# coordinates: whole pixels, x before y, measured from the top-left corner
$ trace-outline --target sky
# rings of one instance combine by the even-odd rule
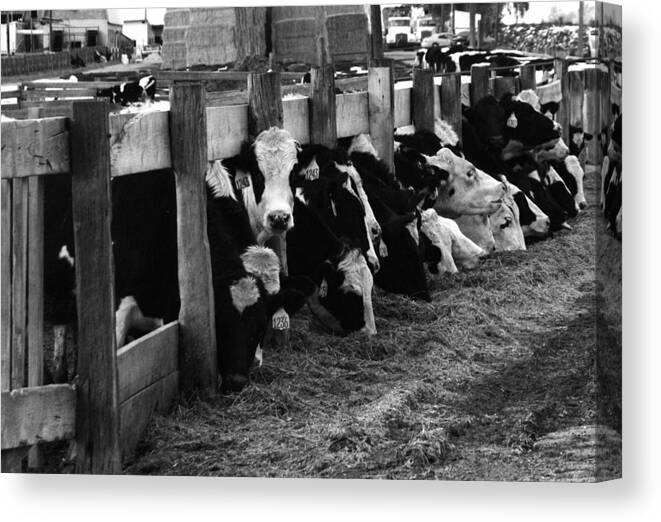
[[[137,20],[143,18],[145,10],[143,7],[139,9],[108,9],[109,17],[109,21],[116,23],[121,23],[127,20]],[[146,8],[147,18],[150,23],[156,25],[163,24],[163,20],[166,8]]]

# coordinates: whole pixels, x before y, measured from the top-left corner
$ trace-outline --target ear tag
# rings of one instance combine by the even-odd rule
[[[517,128],[518,124],[518,121],[516,117],[514,112],[513,111],[507,120],[507,126],[511,128]]]
[[[304,169],[300,173],[306,178],[304,179],[311,181],[319,179],[319,167],[316,161],[316,158],[313,158],[309,165]]]
[[[235,177],[235,185],[238,190],[242,190],[251,186],[251,181],[249,173],[241,171],[238,171]]]
[[[290,327],[290,323],[289,316],[285,310],[281,308],[273,315],[272,320],[272,326],[274,330],[288,330]]]
[[[386,245],[384,241],[382,240],[381,239],[379,246],[379,254],[381,258],[384,258],[388,257],[388,250]]]
[[[324,298],[327,296],[328,292],[328,285],[327,280],[323,279],[320,284],[318,293],[319,297]]]

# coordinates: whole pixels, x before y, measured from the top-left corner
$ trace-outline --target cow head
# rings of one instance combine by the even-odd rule
[[[569,125],[569,144],[570,154],[579,157],[584,148],[587,142],[593,139],[593,135],[585,132],[582,127],[573,125]]]
[[[465,159],[456,155],[447,148],[443,148],[434,156],[424,157],[429,164],[436,167],[441,171],[447,173],[447,177],[442,184],[439,196],[434,203],[434,207],[441,215],[482,214],[489,214],[497,210],[505,193],[505,188],[504,184],[476,168]]]
[[[454,219],[462,233],[486,252],[489,253],[496,251],[496,244],[492,230],[489,215],[484,214],[482,215],[463,215]]]
[[[293,227],[293,196],[289,181],[290,173],[297,162],[298,144],[287,131],[273,127],[260,133],[255,140],[251,149],[252,157],[248,158],[246,168],[236,172],[235,184],[243,193],[243,198],[259,243],[263,244],[272,235],[281,235]]]
[[[524,237],[546,237],[550,230],[550,218],[545,214],[541,210],[537,205],[516,186],[506,181],[508,190],[517,206],[519,213],[519,219]]]
[[[493,236],[495,241],[496,251],[505,251],[526,250],[524,235],[520,222],[520,212],[512,194],[509,190],[500,208],[494,213],[489,216]]]
[[[428,209],[422,212],[422,226],[421,230],[434,246],[441,250],[441,260],[438,264],[437,269],[439,273],[455,273],[459,271],[457,265],[462,269],[467,270],[476,268],[481,258],[487,255],[485,251],[462,233],[457,223],[453,220],[439,216],[433,209]]]
[[[522,143],[525,148],[533,148],[557,139],[561,136],[555,127],[554,122],[545,116],[528,103],[518,101],[512,98],[510,93],[506,93],[501,100],[500,104],[504,112],[502,123],[503,125],[503,131],[506,141],[513,140]]]

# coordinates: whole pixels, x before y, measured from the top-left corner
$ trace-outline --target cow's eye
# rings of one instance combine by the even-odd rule
[[[474,176],[476,174],[476,170],[474,169],[470,169],[467,173],[467,175],[469,178]]]

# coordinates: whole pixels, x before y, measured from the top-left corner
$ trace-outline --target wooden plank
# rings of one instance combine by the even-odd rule
[[[0,180],[1,188],[1,261],[1,283],[2,287],[1,298],[1,319],[0,323],[1,333],[1,355],[0,364],[1,376],[0,383],[2,391],[8,391],[11,387],[11,314],[12,277],[11,272],[12,246],[11,236],[12,224],[12,180]]]
[[[521,90],[532,89],[536,89],[536,73],[534,63],[529,65],[522,65],[520,69],[519,81]]]
[[[167,168],[171,167],[170,140],[168,124],[169,111],[152,111],[129,114],[110,114],[109,120],[110,130],[110,148],[111,176],[118,176]]]
[[[411,93],[411,110],[413,123],[416,130],[426,130],[432,132],[434,131],[434,112],[433,108],[434,98],[434,79],[432,69],[413,68],[413,85]]]
[[[48,442],[73,438],[76,432],[76,390],[74,386],[64,384],[52,385],[23,388],[2,392],[1,397],[2,415],[2,450]]]
[[[78,330],[78,343],[77,454],[76,470],[80,473],[111,474],[120,472],[118,390],[114,321],[113,268],[110,226],[111,218],[109,129],[108,104],[102,100],[74,103],[71,127],[71,158],[74,232],[76,255],[76,275]]]
[[[568,65],[565,59],[557,58],[554,61],[555,78],[560,80],[562,97],[556,116],[556,121],[558,121],[562,127],[563,135],[567,141],[572,138],[569,135],[569,109],[570,105],[569,100],[570,96],[569,89]]]
[[[121,404],[137,393],[146,388],[158,380],[173,372],[178,370],[178,342],[179,330],[177,321],[173,321],[121,348],[117,353],[119,400]]]
[[[386,163],[390,169],[394,172],[394,143],[393,139],[394,119],[394,88],[392,62],[385,66],[381,65],[370,67],[368,75],[368,104],[370,137],[380,159]]]
[[[394,92],[394,124],[395,128],[412,124],[412,104],[411,100],[412,96],[412,88],[399,88],[395,87]],[[366,110],[365,119],[368,123],[368,116]],[[364,100],[367,101],[367,95]]]
[[[443,77],[441,85],[441,115],[442,119],[449,123],[458,135],[461,136],[462,124],[461,93],[461,73],[457,73]]]
[[[361,93],[337,94],[336,99],[337,133],[338,138],[354,136],[363,133],[369,133],[368,96],[367,92],[359,92]]]
[[[173,372],[155,382],[120,405],[120,422],[121,428],[120,443],[123,460],[131,455],[149,423],[153,414],[158,413],[162,414],[166,413],[178,392],[179,384],[179,372]]]
[[[27,318],[27,386],[38,386],[43,384],[43,363],[44,359],[43,348],[43,334],[44,330],[43,317],[44,289],[44,265],[43,261],[44,235],[44,180],[37,176],[28,177],[28,259]],[[29,467],[36,468],[40,466],[40,458],[38,448],[33,448],[29,455]]]
[[[601,70],[596,67],[585,69],[585,93],[584,130],[592,134],[594,138],[586,143],[586,161],[592,164],[600,165],[602,160],[601,148],[599,143],[598,136],[601,129],[601,110],[600,91],[601,83],[600,78]]]
[[[252,138],[256,137],[259,133],[273,126],[282,128],[283,124],[283,114],[279,72],[269,72],[267,73],[251,73],[248,77],[248,128],[249,134]]]
[[[209,247],[207,235],[205,174],[207,165],[207,125],[204,104],[204,90],[202,84],[175,83],[171,91],[170,135],[173,167],[175,172],[177,200],[178,270],[181,305],[179,316],[181,388],[187,392],[198,391],[203,397],[215,393],[217,381],[217,356],[215,332],[214,306]]]
[[[492,94],[489,81],[491,74],[491,68],[490,64],[475,64],[471,66],[471,83],[470,87],[471,105],[472,107],[483,98]]]
[[[246,81],[251,73],[250,71],[155,71],[154,74],[158,83],[172,83],[177,82],[220,81],[224,80],[239,81]],[[289,72],[283,71],[279,73],[282,80],[295,80],[299,81],[304,77],[305,72]]]
[[[497,76],[493,78],[493,94],[499,101],[503,94],[508,93],[516,94],[517,90],[517,77],[509,77]]]
[[[74,90],[68,89],[48,90],[42,89],[44,90],[28,90],[23,92],[20,99],[27,101],[33,101],[38,100],[47,101],[66,100],[80,98],[96,98],[97,89],[80,89]]]
[[[67,120],[63,118],[45,118],[37,120],[20,120],[2,122],[2,167],[1,172],[2,178],[19,177],[44,174],[68,172],[70,167],[69,156],[69,136],[67,130]]]
[[[334,67],[331,65],[324,65],[320,67],[313,67],[311,70],[311,76],[309,110],[310,139],[311,143],[326,146],[333,149],[337,143],[336,102],[334,75]]]
[[[370,20],[370,59],[379,59],[383,58],[383,38],[381,14],[381,10],[380,5],[370,5],[369,22]]]
[[[27,253],[28,231],[28,182],[26,178],[12,180],[12,225],[11,230],[12,252],[12,285],[11,304],[12,312],[11,335],[11,389],[26,387],[27,381],[27,331],[26,327],[27,317]]]
[[[39,90],[57,88],[69,90],[86,89],[96,89],[111,88],[119,83],[116,81],[92,81],[70,82],[66,80],[55,80],[46,82],[38,81],[28,81],[22,82],[23,87],[27,89]]]
[[[295,98],[293,99],[283,99],[282,103],[283,107],[283,127],[301,144],[307,144],[311,142],[310,131],[310,126],[308,98]],[[245,115],[247,124],[247,105]],[[246,131],[244,139],[247,139],[247,126]]]
[[[239,154],[242,145],[248,138],[248,105],[233,105],[235,106],[217,107],[209,107],[206,109],[207,125],[207,142],[208,150],[207,152],[209,161],[230,157]]]
[[[585,89],[584,91],[584,78],[583,71],[571,71],[568,73],[569,81],[569,122],[572,126],[579,127],[583,127],[583,106]]]

